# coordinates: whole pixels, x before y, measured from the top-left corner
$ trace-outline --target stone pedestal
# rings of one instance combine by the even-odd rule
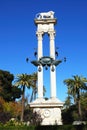
[[[63,105],[63,103],[56,98],[57,99],[47,99],[49,100],[41,99],[36,99],[34,102],[30,103],[30,107],[32,107],[34,112],[37,112],[39,115],[40,113],[40,115],[42,119],[41,125],[62,125],[62,124],[61,109]]]

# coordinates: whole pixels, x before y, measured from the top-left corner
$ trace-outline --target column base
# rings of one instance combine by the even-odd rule
[[[62,124],[61,110],[62,106],[63,108],[63,104],[59,99],[55,98],[52,98],[47,100],[38,98],[38,100],[37,98],[34,102],[30,103],[30,107],[33,108],[33,111],[38,113],[41,117],[42,120],[41,125],[62,125],[63,123]]]

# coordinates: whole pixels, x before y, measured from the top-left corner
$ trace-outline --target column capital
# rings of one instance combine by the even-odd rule
[[[55,34],[56,33],[55,30],[50,30],[49,29],[48,34]]]
[[[54,39],[55,33],[54,29],[53,31],[48,31],[48,35],[50,36],[50,39]]]
[[[42,31],[37,31],[36,34],[38,36],[43,36],[44,32]]]
[[[41,39],[42,41],[42,37],[44,33],[43,31],[38,31],[37,30],[36,35],[40,41]]]

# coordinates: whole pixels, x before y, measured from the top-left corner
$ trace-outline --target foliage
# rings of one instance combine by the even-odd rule
[[[37,89],[37,73],[34,73],[32,74],[30,80],[31,78],[30,82],[32,90],[31,99],[30,97],[30,102],[31,102],[36,99]]]
[[[84,91],[81,96],[81,100],[82,108],[85,110],[87,110],[87,92],[84,93]]]
[[[52,126],[48,125],[49,126],[36,126],[35,130],[85,130],[86,126],[80,126],[66,125],[62,125],[58,126],[56,125]]]
[[[23,125],[21,126],[26,125],[40,125],[42,121],[42,119],[40,115],[35,112],[33,112],[33,108],[32,110],[29,106],[27,106],[24,112],[24,122],[19,121],[17,118],[12,118],[4,125],[9,126],[20,126]]]
[[[82,116],[83,120],[87,120],[87,91],[85,94],[84,92],[81,96],[81,105],[82,107],[81,106],[82,112]]]
[[[0,123],[5,123],[10,119],[11,115],[9,112],[5,111],[4,110],[4,106],[5,102],[3,98],[1,96],[0,98]]]
[[[25,122],[29,121],[30,125],[40,125],[42,121],[42,119],[40,115],[37,113],[32,111],[34,110],[29,107],[27,107],[24,112],[24,120]]]
[[[65,107],[66,109],[70,107],[72,103],[71,102],[71,96],[68,96],[65,101],[64,105],[64,109]]]
[[[7,122],[6,122],[5,126],[26,126],[26,123],[18,121],[19,120],[15,120],[15,118],[12,118],[12,119]]]
[[[74,112],[77,113],[77,110],[75,105],[70,106],[69,108],[62,110],[62,119],[64,124],[72,124],[74,120],[76,120],[74,116],[73,115]]]
[[[22,94],[22,106],[21,117],[21,121],[23,121],[24,112],[25,102],[25,87],[31,88],[30,87],[30,77],[32,76],[25,74],[19,74],[21,75],[17,75],[17,78],[15,82],[15,86],[18,86],[16,87],[21,86]]]
[[[30,97],[30,102],[34,101],[36,99],[37,89],[37,73],[33,73],[30,78],[30,82],[32,90],[31,99]],[[43,87],[43,95],[45,95],[46,90],[44,86]]]
[[[21,111],[21,104],[18,102],[6,102],[1,96],[0,99],[0,122],[5,123],[6,123],[6,120],[7,122],[10,118],[15,117],[16,118],[20,117]]]
[[[9,74],[11,73],[7,71],[0,70],[0,98],[1,96],[4,100],[9,102],[10,101],[15,101],[16,98],[20,98],[21,90],[19,88],[15,87],[12,85],[12,80],[13,82],[14,78],[13,74]]]
[[[65,107],[62,111],[62,116],[64,125],[65,124],[72,124],[73,121],[77,120],[78,121],[80,119],[78,113],[77,109],[78,111],[77,106],[75,103],[74,105],[68,106],[70,107]],[[81,103],[82,117],[83,121],[87,121],[87,91],[85,94],[84,92],[81,96]]]
[[[82,90],[85,90],[83,91],[87,90],[87,79],[83,77],[81,77],[77,75],[72,77],[74,78],[72,79],[68,79],[64,80],[64,83],[67,85],[68,89],[68,96],[70,96],[74,98],[74,101],[77,106],[78,104],[78,115],[81,121],[82,119],[82,115],[81,106],[80,99]]]
[[[5,102],[3,106],[4,106],[3,110],[6,112],[9,112],[12,116],[13,117],[18,118],[16,117],[20,116],[21,112],[21,104],[17,102]]]
[[[29,88],[31,87],[33,90],[32,96],[34,92],[35,95],[36,93],[36,86],[37,76],[35,72],[34,74],[30,75],[26,74],[22,74],[18,75],[17,76],[15,83],[15,86],[20,86],[22,91],[22,108],[21,117],[21,121],[23,121],[24,112],[25,104],[25,89],[26,87]]]
[[[52,126],[50,125],[48,126],[10,126],[0,127],[1,130],[8,130],[6,129],[11,130],[86,130],[87,126],[85,125],[80,125],[76,126],[72,125],[68,125],[54,126],[56,125]]]
[[[68,92],[67,92],[70,97],[71,95],[74,99],[75,103],[76,103],[78,98],[80,98],[81,91],[83,90],[87,90],[87,86],[86,82],[87,84],[87,79],[81,76],[76,75],[75,77],[74,75],[72,79],[66,79],[64,80],[64,84],[67,85],[68,88]]]
[[[19,99],[20,98],[22,93],[21,89],[16,86],[13,85],[12,90],[12,101],[16,101],[14,100],[18,98]]]
[[[5,102],[3,98],[1,96],[0,99],[0,112],[3,112],[3,105]]]
[[[22,126],[25,128],[23,129],[30,129],[23,126],[27,125],[25,122],[30,121],[28,122],[32,125],[36,125],[35,130],[42,128],[41,130],[44,128],[41,125],[40,127],[38,126],[42,121],[41,116],[39,115],[31,109],[29,107],[25,106],[25,91],[25,87],[32,88],[32,94],[31,101],[35,100],[37,91],[37,73],[33,73],[32,75],[23,74],[18,76],[16,80],[16,84],[14,85],[12,85],[14,78],[13,74],[11,74],[7,71],[4,71],[0,70],[0,123],[1,121],[0,126],[1,126],[4,124],[5,127],[10,126]],[[79,120],[79,118],[77,106],[79,100],[81,105],[81,110],[82,118],[83,120],[87,120],[87,83],[86,85],[87,79],[85,78],[77,75],[72,77],[74,78],[72,79],[68,79],[64,80],[64,82],[68,87],[68,97],[66,98],[64,110],[63,108],[62,113],[63,123],[66,124],[73,124],[71,123],[75,120]],[[21,122],[17,120],[19,117],[20,120],[21,111],[22,113],[21,104],[22,103],[15,102],[15,99],[20,97],[21,94],[23,97],[23,102],[24,104],[22,104],[25,107],[24,112],[24,122]],[[65,129],[68,130],[69,128],[73,130],[75,129],[76,130],[77,128],[78,127],[71,126],[67,127],[61,126],[61,130]],[[71,100],[74,99],[75,102],[73,106]],[[11,118],[15,118],[16,120],[10,120]],[[49,129],[48,127],[44,127],[45,129],[48,128],[47,130]],[[57,130],[57,126],[55,126],[55,129]],[[31,128],[34,129],[34,127]],[[49,128],[52,129],[52,127]],[[21,86],[21,90],[20,88]],[[20,129],[22,130],[22,128]]]
[[[10,120],[12,116],[11,115],[9,112],[0,112],[0,122],[5,124],[8,120],[9,122],[9,118]]]

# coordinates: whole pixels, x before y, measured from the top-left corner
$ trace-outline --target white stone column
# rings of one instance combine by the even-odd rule
[[[41,66],[41,71],[38,71],[38,98],[43,98],[43,68],[41,64],[40,68]],[[43,33],[42,32],[38,32],[36,33],[38,40],[38,61],[40,57],[41,58],[43,56],[43,52],[42,41],[43,40],[42,37]],[[39,69],[39,66],[38,67]]]
[[[52,69],[52,65],[50,68],[50,79],[51,91],[51,98],[56,98],[56,68],[57,67],[53,66],[54,67],[54,71],[51,70]],[[52,57],[55,61],[55,40],[54,35],[55,37],[55,31],[53,30],[54,31],[49,31],[50,43],[50,57]]]
[[[54,31],[50,31],[48,32],[50,39],[50,57],[54,59],[55,59],[55,31],[53,30]]]

